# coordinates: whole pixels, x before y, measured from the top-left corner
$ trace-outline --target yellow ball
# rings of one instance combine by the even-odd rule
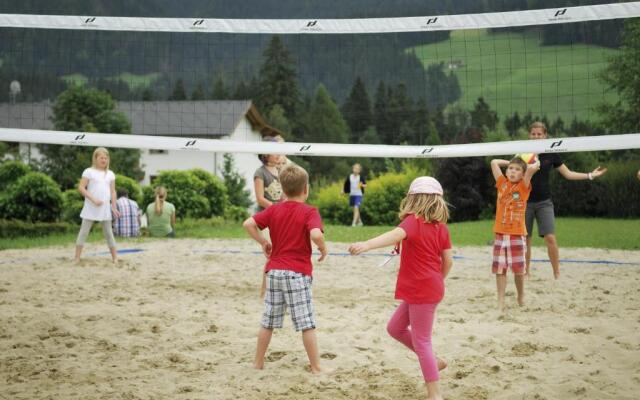
[[[516,154],[515,158],[516,157],[520,157],[523,160],[528,164],[534,164],[537,160],[537,155],[534,153],[519,153],[521,154]]]

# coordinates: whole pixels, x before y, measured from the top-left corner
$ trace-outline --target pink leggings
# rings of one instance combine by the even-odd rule
[[[437,304],[409,304],[403,301],[397,308],[388,323],[387,328],[388,333],[394,338],[416,353],[418,357],[423,376],[426,382],[433,382],[439,380],[439,375],[436,358],[432,348],[431,335]]]

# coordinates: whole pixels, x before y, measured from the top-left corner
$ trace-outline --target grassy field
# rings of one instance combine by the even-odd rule
[[[609,249],[640,250],[640,220],[568,218],[558,218],[557,223],[557,236],[561,247],[587,247]],[[227,223],[188,220],[178,223],[177,233],[180,238],[248,238],[239,223]],[[449,224],[454,246],[487,246],[493,239],[492,229],[493,221],[486,220],[462,223]],[[328,225],[325,230],[326,240],[333,242],[348,243],[367,239],[391,229],[393,227],[377,226],[368,226],[357,228],[342,226]],[[16,248],[30,248],[60,245],[73,246],[76,232],[62,235],[53,235],[41,238],[0,239],[0,250]],[[89,241],[103,241],[101,233],[97,228],[91,235]],[[127,246],[158,239],[141,238],[128,241]],[[540,238],[534,237],[534,246],[542,246],[543,242]]]
[[[143,89],[149,86],[160,77],[160,73],[152,73],[141,75],[133,74],[127,72],[108,78],[107,79],[116,81],[121,80],[128,84],[130,90]],[[60,79],[61,79],[69,84],[85,85],[88,81],[88,79],[85,75],[78,73],[63,75]]]
[[[581,44],[554,46],[541,46],[540,36],[535,32],[519,33],[490,33],[485,30],[462,30],[452,32],[450,40],[412,48],[425,67],[437,62],[444,62],[446,71],[449,63],[459,63],[459,67],[451,70],[457,75],[462,91],[461,103],[470,110],[478,97],[483,96],[501,118],[517,110],[521,116],[530,110],[534,115],[546,114],[551,120],[560,115],[566,122],[576,116],[580,119],[592,119],[596,117],[593,108],[604,100],[616,100],[616,93],[605,93],[606,86],[598,80],[597,75],[606,65],[607,61],[617,50]]]

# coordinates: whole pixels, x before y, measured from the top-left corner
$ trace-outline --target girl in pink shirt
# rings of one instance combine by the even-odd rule
[[[401,261],[396,285],[395,298],[402,301],[392,316],[387,326],[389,334],[417,354],[428,392],[428,399],[443,399],[438,385],[439,375],[438,371],[446,367],[446,362],[436,358],[432,348],[431,337],[436,308],[444,294],[444,279],[452,267],[452,253],[450,237],[446,224],[449,216],[449,212],[440,183],[432,177],[425,176],[414,179],[406,196],[400,204],[400,225],[391,231],[364,242],[350,244],[349,251],[353,256],[369,250],[401,243]]]

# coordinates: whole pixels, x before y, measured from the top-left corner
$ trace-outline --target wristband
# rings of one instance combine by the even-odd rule
[[[593,180],[594,178],[591,172],[587,173],[587,175],[589,180]]]

